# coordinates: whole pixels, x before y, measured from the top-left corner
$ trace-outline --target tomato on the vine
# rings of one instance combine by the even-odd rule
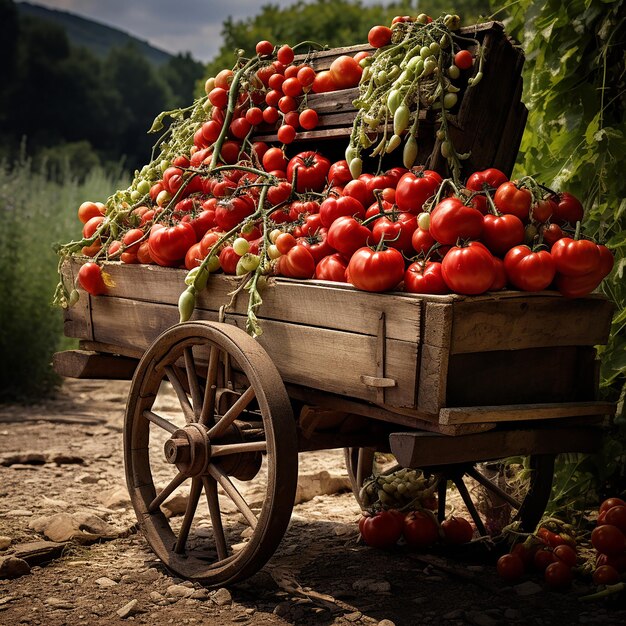
[[[466,246],[462,247],[456,246],[451,248],[444,257],[442,263],[443,276],[446,283],[452,291],[460,294],[471,295],[476,295],[487,291],[494,281],[496,274],[492,255],[482,243],[476,242],[471,242]]]
[[[368,247],[363,247],[353,252],[348,265],[348,271],[351,283],[359,289],[372,292],[381,292],[388,291],[396,287],[404,277],[404,258],[398,250],[391,248],[380,250],[373,250]]]
[[[306,151],[298,154],[289,161],[286,172],[288,180],[292,181],[294,172],[297,171],[297,175],[296,192],[301,193],[308,191],[320,192],[324,187],[331,164],[327,158],[314,151]]]
[[[459,198],[449,197],[439,202],[431,212],[429,231],[436,241],[442,244],[453,245],[460,239],[478,239],[483,231],[483,216],[477,209],[465,205]]]
[[[494,255],[503,255],[515,246],[521,244],[524,240],[524,236],[525,232],[523,223],[517,216],[510,214],[492,215],[494,214],[487,214],[483,216],[483,227],[481,236],[481,240]]]
[[[609,524],[598,526],[592,531],[591,540],[593,547],[601,553],[609,555],[617,555],[626,551],[626,538],[620,529],[616,526]]]
[[[404,520],[404,525],[403,534],[406,541],[409,546],[417,548],[427,548],[439,540],[439,527],[435,518],[432,513],[428,513],[424,511],[412,511],[407,514]]]
[[[316,266],[315,275],[316,279],[333,281],[338,282],[346,282],[345,274],[348,266],[348,263],[342,255],[338,253],[334,253],[321,259]]]
[[[422,210],[424,204],[430,197],[434,196],[442,180],[439,174],[430,170],[424,170],[417,173],[409,172],[403,175],[398,182],[396,188],[396,202],[400,210],[417,214]]]
[[[402,523],[397,516],[389,511],[380,511],[374,515],[361,518],[359,525],[359,529],[363,539],[368,546],[382,549],[391,547],[395,545],[402,534],[403,528]]]
[[[474,191],[482,191],[486,188],[496,189],[502,184],[508,181],[508,177],[501,171],[495,168],[488,168],[486,170],[475,172],[468,177],[466,184],[467,189]]]
[[[583,204],[573,195],[567,192],[563,192],[558,194],[557,195],[557,201],[553,213],[553,221],[560,225],[567,224],[574,226],[578,221],[582,221],[584,214]]]
[[[78,281],[82,288],[90,294],[93,295],[100,295],[106,293],[107,289],[107,286],[103,277],[101,267],[95,263],[91,262],[87,262],[80,267],[78,274]]]
[[[509,553],[501,556],[497,562],[497,572],[502,578],[508,581],[513,582],[521,578],[524,572],[524,564],[521,558],[516,554]]]
[[[544,574],[544,580],[549,589],[560,590],[565,589],[569,587],[573,579],[573,575],[571,567],[562,561],[557,560],[546,567]]]
[[[343,216],[336,219],[331,225],[328,231],[328,242],[333,249],[349,257],[359,248],[366,246],[372,235],[371,231],[365,226],[361,224],[354,218],[350,216]]]
[[[470,523],[464,518],[452,515],[451,517],[444,519],[441,523],[441,528],[443,532],[445,542],[454,545],[458,545],[470,542],[472,540],[474,531]]]
[[[497,208],[503,213],[515,215],[524,222],[528,222],[532,199],[532,194],[528,189],[519,187],[513,182],[509,181],[502,184],[497,188],[494,197],[494,202]]]
[[[404,276],[404,284],[406,292],[415,293],[441,295],[448,294],[450,290],[443,277],[441,263],[432,261],[418,261],[411,264],[407,269]]]
[[[555,242],[552,247],[551,252],[557,271],[566,276],[581,276],[589,273],[593,271],[598,267],[600,260],[600,253],[597,245],[592,241],[583,239],[575,240],[568,237],[564,237]]]
[[[528,246],[518,245],[508,251],[504,259],[505,270],[509,282],[519,289],[526,291],[540,291],[547,288],[551,284],[556,272],[554,261],[550,253],[544,250],[532,251]]]
[[[287,253],[282,256],[278,259],[277,272],[286,277],[303,279],[312,278],[315,272],[316,263],[310,251],[304,245],[298,244],[289,249]]]

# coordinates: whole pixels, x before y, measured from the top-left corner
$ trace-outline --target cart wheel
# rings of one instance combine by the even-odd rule
[[[438,517],[441,522],[445,517],[446,498],[449,481],[454,484],[479,532],[483,536],[490,534],[493,524],[484,521],[479,512],[476,499],[487,498],[500,512],[496,530],[514,521],[519,520],[523,529],[528,532],[534,531],[544,512],[550,497],[554,470],[555,454],[530,455],[527,476],[523,484],[516,484],[514,493],[504,485],[497,484],[492,475],[503,477],[506,484],[506,461],[483,463],[468,463],[422,468],[425,474],[435,474],[439,475],[438,492]],[[380,463],[374,449],[366,448],[344,448],[345,460],[353,492],[360,506],[364,506],[359,495],[365,479],[374,474],[389,473],[400,468],[392,455],[385,455],[384,463]],[[483,488],[477,498],[469,491],[464,478],[469,476]]]
[[[124,440],[127,485],[139,523],[152,549],[168,568],[179,576],[214,586],[227,584],[251,576],[269,560],[283,537],[290,519],[297,483],[297,451],[295,423],[289,399],[277,369],[263,348],[242,330],[230,325],[195,320],[174,326],[158,337],[140,361],[133,379],[126,410]],[[160,506],[182,486],[190,487],[183,517],[167,517]],[[198,507],[204,490],[207,505]],[[154,484],[158,481],[166,486],[158,492]]]

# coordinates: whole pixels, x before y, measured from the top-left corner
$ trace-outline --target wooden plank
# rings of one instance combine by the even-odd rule
[[[446,382],[448,374],[449,352],[447,348],[422,344],[421,351],[417,399],[417,410],[426,413],[437,413],[441,407],[446,404]]]
[[[470,300],[454,303],[454,317],[450,349],[452,354],[498,350],[512,350],[535,347],[579,345],[596,345],[606,343],[614,306],[608,300],[588,299],[544,298],[536,297],[531,299],[492,300],[482,303]]]
[[[85,350],[117,356],[127,357],[138,361],[144,354],[145,350],[126,346],[127,347],[106,343],[82,340],[79,343],[79,347]]]
[[[53,368],[60,376],[83,379],[102,379],[131,380],[139,360],[84,350],[68,350],[53,354]]]
[[[495,423],[474,423],[445,425],[438,423],[436,415],[427,414],[395,407],[381,407],[357,400],[322,392],[316,389],[288,383],[287,387],[290,397],[305,402],[321,407],[382,421],[450,436],[456,436],[470,433],[483,432],[495,428]]]
[[[565,403],[525,404],[520,405],[484,406],[442,408],[439,413],[439,419],[442,424],[454,424],[529,420],[552,419],[583,416],[610,415],[615,414],[615,404],[607,402],[573,402]]]
[[[419,341],[420,331],[421,300],[409,294],[376,294],[359,291],[347,284],[342,286],[321,281],[300,281],[284,279],[270,279],[262,294],[263,303],[257,314],[260,320],[270,319],[371,335],[377,335],[380,314],[385,313],[387,338],[415,342]],[[177,305],[180,294],[184,289],[185,270],[148,265],[125,265],[110,262],[106,267],[116,285],[110,293],[118,298]],[[198,295],[197,310],[216,311],[231,300],[230,294],[240,283],[234,276],[212,275],[206,290]],[[243,315],[247,309],[247,293],[243,292],[237,299],[232,309],[233,313]],[[70,335],[88,339],[81,325],[82,333]],[[107,296],[99,296],[93,299],[94,305]],[[74,316],[77,307],[71,307],[69,315]]]
[[[368,387],[361,380],[361,376],[376,376],[376,337],[269,320],[265,320],[259,342],[268,352],[285,380],[339,394],[369,400],[376,400],[376,389]],[[176,305],[159,304],[108,297],[95,300],[93,304],[94,338],[99,342],[145,350],[160,333],[178,322],[178,310]],[[396,380],[396,386],[386,391],[386,402],[393,406],[414,406],[415,400],[418,343],[388,339],[386,347],[385,377]],[[192,319],[217,320],[217,312],[196,310]],[[244,328],[246,319],[241,315],[227,315],[226,322]]]
[[[389,439],[392,452],[403,467],[422,467],[490,460],[520,455],[539,454],[554,454],[564,452],[596,452],[601,446],[602,430],[596,427],[568,427],[503,430],[495,430],[479,434],[472,434],[455,437],[440,436],[432,433],[412,432],[403,432],[391,433]]]

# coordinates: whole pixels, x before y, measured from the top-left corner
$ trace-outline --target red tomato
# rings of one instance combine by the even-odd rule
[[[422,210],[424,202],[434,195],[442,181],[441,177],[435,171],[425,170],[417,173],[409,172],[403,175],[398,182],[396,188],[396,202],[400,210],[417,214]]]
[[[541,548],[536,551],[533,557],[533,564],[536,570],[540,572],[545,572],[549,564],[555,562],[556,558],[553,553],[551,548]]]
[[[286,66],[292,63],[294,59],[294,52],[292,48],[287,45],[282,45],[277,52],[277,58],[278,62]]]
[[[294,98],[300,96],[302,93],[302,85],[296,77],[286,78],[286,79],[282,84],[282,89],[283,93],[287,96],[294,97]]]
[[[80,267],[78,274],[78,281],[81,287],[91,295],[99,295],[107,292],[107,287],[103,277],[100,266],[95,263],[87,262]]]
[[[609,565],[601,565],[594,571],[592,579],[594,584],[599,585],[608,585],[618,583],[621,579],[620,573],[613,567]]]
[[[503,255],[513,247],[522,243],[524,239],[525,230],[522,221],[514,215],[510,214],[497,215],[487,214],[483,216],[483,228],[481,240],[493,254],[499,255]]]
[[[613,555],[599,554],[596,560],[596,566],[609,565],[621,573],[626,572],[626,552],[617,555]]]
[[[190,247],[185,256],[184,263],[187,270],[190,270],[200,265],[204,257],[202,256],[200,243],[196,243]]]
[[[316,74],[315,70],[311,67],[307,65],[303,65],[298,69],[297,78],[300,83],[303,87],[310,87],[313,83],[315,79]]]
[[[154,262],[150,254],[149,249],[149,242],[145,239],[140,245],[137,251],[137,259],[138,263],[145,264],[149,264]]]
[[[208,94],[208,98],[211,104],[219,109],[225,109],[228,103],[228,99],[229,95],[228,90],[220,87],[216,87]]]
[[[317,73],[313,82],[311,88],[314,93],[324,93],[331,92],[337,90],[337,86],[335,83],[329,70],[325,70]]]
[[[362,247],[354,252],[348,264],[348,271],[351,283],[359,289],[371,292],[379,292],[388,291],[396,287],[403,280],[404,270],[404,258],[400,252],[393,248],[382,250],[373,250],[368,247]]]
[[[341,254],[335,253],[321,259],[316,266],[315,277],[316,279],[333,281],[338,282],[346,282],[345,275],[348,264]]]
[[[151,257],[159,264],[168,265],[183,260],[189,248],[196,243],[196,234],[193,227],[188,222],[179,222],[178,224],[166,227],[159,224],[152,226],[148,239]]]
[[[220,154],[221,158],[225,164],[234,164],[238,161],[239,155],[241,148],[241,144],[236,141],[231,140],[223,142]]]
[[[417,548],[425,548],[437,542],[439,538],[439,528],[434,516],[423,511],[412,511],[406,515],[404,522],[403,534],[406,541],[409,546]]]
[[[301,227],[303,235],[314,234],[319,228],[323,227],[319,213],[313,213],[305,218],[304,222]]]
[[[323,228],[317,231],[313,234],[299,238],[297,243],[299,243],[309,250],[317,265],[323,258],[333,254],[333,250],[327,241],[327,229]]]
[[[257,43],[255,49],[256,53],[260,56],[267,56],[272,54],[274,50],[274,47],[272,43],[266,40],[262,40]]]
[[[404,276],[404,286],[406,291],[411,293],[434,294],[442,295],[451,292],[443,277],[441,263],[430,261],[418,261],[411,264],[407,269]]]
[[[105,211],[105,207],[100,203],[96,203],[88,201],[81,204],[78,210],[78,217],[80,221],[85,225],[91,218],[104,216]]]
[[[418,227],[414,232],[412,236],[412,245],[415,251],[427,255],[436,243],[436,242],[428,230],[425,230]]]
[[[306,130],[312,130],[317,126],[319,122],[319,118],[317,113],[315,110],[306,108],[299,115],[298,121],[301,127]]]
[[[541,231],[543,238],[544,243],[551,247],[560,239],[564,237],[564,234],[561,228],[557,224],[551,223],[544,226]]]
[[[470,523],[465,518],[454,516],[450,517],[441,522],[441,528],[443,532],[445,542],[454,545],[458,545],[470,542],[472,540],[474,531]]]
[[[359,248],[366,246],[372,235],[371,231],[366,227],[361,224],[354,218],[350,216],[343,216],[338,218],[333,222],[328,231],[328,242],[333,249],[349,257]]]
[[[519,580],[524,572],[524,564],[521,558],[516,554],[509,553],[501,556],[497,562],[497,571],[500,577],[501,577],[507,581],[512,582]]]
[[[350,196],[342,196],[338,198],[329,195],[320,205],[319,210],[319,214],[321,222],[328,229],[336,219],[342,216],[352,216],[361,219],[365,218],[365,210],[362,204],[356,199]]]
[[[390,44],[391,43],[392,33],[391,29],[385,26],[378,25],[371,28],[368,34],[368,41],[371,46],[375,48],[380,48]]]
[[[597,244],[589,240],[575,240],[568,237],[564,237],[555,242],[552,247],[551,252],[557,271],[566,276],[581,276],[589,273],[593,271],[598,267],[600,260],[600,253]]]
[[[494,202],[496,206],[502,213],[515,215],[524,222],[528,222],[532,199],[532,194],[528,189],[522,188],[518,188],[514,182],[505,182],[498,187],[494,196]]]
[[[305,279],[314,277],[316,266],[315,260],[312,255],[306,247],[302,245],[295,245],[285,254],[279,258],[277,266],[277,272],[282,275],[287,277]]]
[[[202,256],[206,257],[223,234],[219,232],[213,231],[208,231],[203,237],[200,242]]]
[[[467,189],[474,191],[482,191],[485,189],[496,189],[502,184],[508,181],[508,177],[501,171],[495,168],[491,168],[481,171],[475,172],[469,176],[466,185]]]
[[[504,259],[505,269],[508,281],[519,289],[527,291],[540,291],[547,288],[551,284],[556,272],[554,261],[549,252],[543,250],[536,252],[531,251],[527,246],[519,245],[508,251]]]
[[[219,262],[221,267],[225,274],[234,275],[236,274],[236,269],[240,256],[236,254],[232,246],[226,246],[219,252]]]
[[[493,257],[484,245],[478,242],[471,242],[465,247],[453,246],[445,256],[442,262],[443,277],[449,288],[456,293],[468,295],[476,295],[487,291],[493,283],[496,276]]]
[[[269,172],[276,170],[285,170],[288,162],[282,149],[277,147],[272,147],[267,150],[263,156],[262,161],[263,166],[266,171]]]
[[[286,254],[298,243],[295,237],[290,233],[281,233],[276,239],[275,244],[281,254],[284,255]]]
[[[565,563],[557,560],[546,567],[544,574],[544,579],[546,584],[549,589],[558,590],[562,590],[568,588],[571,584],[573,576],[571,567]]]
[[[616,506],[626,506],[626,501],[620,498],[616,497],[611,497],[604,500],[601,504],[599,508],[599,513],[602,513]]]
[[[280,126],[277,132],[277,137],[280,142],[287,145],[293,142],[296,136],[296,132],[295,127],[284,124]]]
[[[330,66],[330,73],[332,78],[338,89],[346,89],[358,86],[362,73],[362,69],[358,62],[351,57],[346,55],[342,55],[333,60]]]
[[[461,50],[455,54],[454,59],[454,64],[462,70],[466,70],[472,67],[473,63],[473,58],[471,53],[467,50]]]
[[[577,562],[577,555],[575,549],[568,545],[559,545],[554,548],[553,553],[558,560],[562,561],[571,567],[575,567]]]
[[[533,222],[544,223],[548,221],[556,208],[556,203],[549,197],[540,200],[532,206],[530,215]]]
[[[344,187],[342,195],[346,196],[350,196],[357,199],[364,207],[369,206],[374,199],[373,195],[367,188],[366,180],[360,178],[355,180],[350,180]]]
[[[617,555],[623,553],[626,549],[626,538],[620,529],[616,526],[609,524],[605,524],[601,526],[598,526],[592,531],[591,540],[593,547],[601,553],[609,555]]]
[[[566,224],[575,225],[577,221],[582,221],[584,214],[584,210],[580,201],[574,196],[567,192],[563,192],[557,195],[558,202],[553,213],[553,221],[560,225]]]
[[[136,253],[141,241],[144,237],[145,234],[143,230],[139,229],[131,229],[125,233],[122,238],[122,242],[127,252],[132,252]]]
[[[224,69],[217,74],[215,78],[215,85],[226,90],[230,88],[234,74],[232,70],[228,69]]]
[[[431,213],[429,232],[434,239],[440,243],[450,245],[456,244],[459,239],[477,239],[481,235],[483,227],[483,216],[477,209],[464,205],[460,199],[453,197],[442,200],[435,206]]]
[[[329,185],[345,185],[351,181],[352,181],[352,176],[350,172],[348,164],[346,160],[341,160],[332,164],[329,169],[328,176],[328,181]]]
[[[385,244],[402,252],[409,256],[413,253],[412,241],[412,237],[417,227],[416,215],[409,213],[394,213],[391,215],[386,216],[374,221],[372,225],[373,241],[377,244],[384,239]]]
[[[87,239],[88,238],[92,237],[105,220],[105,216],[99,215],[89,219],[84,225],[82,231],[83,237]]]
[[[296,190],[299,194],[305,191],[321,191],[324,187],[331,164],[327,158],[314,151],[306,151],[296,155],[289,161],[286,172],[288,180],[292,180],[294,171],[297,170],[297,179]]]
[[[239,196],[233,196],[227,199],[224,199],[218,202],[215,211],[215,224],[225,231],[231,230],[240,223],[247,217],[253,214],[255,208],[253,198],[244,194]]]
[[[488,290],[489,291],[498,291],[504,289],[507,285],[507,279],[503,261],[498,257],[493,256],[493,260],[494,264],[495,276],[494,280]]]
[[[368,546],[379,548],[389,548],[395,545],[403,532],[403,527],[397,516],[389,511],[382,511],[372,516],[365,517],[359,525],[360,531],[363,539]]]
[[[292,186],[290,182],[283,180],[268,188],[267,195],[267,199],[272,206],[280,204],[286,201],[290,196],[292,192]]]

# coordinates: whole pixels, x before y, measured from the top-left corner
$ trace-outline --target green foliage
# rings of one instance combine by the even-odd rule
[[[597,491],[624,486],[626,456],[622,432],[625,424],[624,399],[626,376],[626,305],[626,179],[622,166],[626,155],[624,114],[626,107],[626,74],[623,42],[626,13],[624,0],[575,0],[565,3],[558,0],[521,0],[506,5],[511,17],[505,21],[509,32],[520,41],[526,54],[524,100],[530,111],[518,161],[517,174],[535,173],[552,188],[570,191],[582,199],[586,210],[584,225],[586,233],[607,245],[615,255],[615,268],[601,288],[615,302],[616,310],[608,345],[601,352],[601,387],[606,398],[619,402],[615,430],[599,457],[566,456],[561,459],[555,479],[556,487],[553,506],[562,506],[588,492],[591,485]]]
[[[386,4],[364,4],[358,0],[317,0],[313,2],[299,1],[282,9],[276,4],[266,4],[255,17],[237,21],[229,18],[224,22],[222,31],[223,43],[217,56],[208,66],[208,75],[213,76],[222,69],[232,67],[235,50],[242,49],[249,55],[254,52],[256,43],[261,40],[268,40],[276,44],[286,43],[293,45],[303,41],[312,41],[331,47],[343,47],[367,42],[367,35],[371,27],[377,24],[388,24],[395,15],[416,15],[422,11],[435,17],[448,12],[458,13],[466,24],[474,22],[481,13],[488,13],[489,5],[488,0],[461,0],[454,2],[435,0],[420,2],[404,0]]]
[[[0,304],[0,353],[3,357],[0,363],[0,401],[33,401],[53,390],[58,381],[50,365],[52,355],[59,347],[62,337],[62,312],[51,306],[51,297],[58,279],[56,270],[58,259],[52,247],[53,242],[75,237],[81,228],[75,213],[81,202],[90,197],[96,200],[107,196],[111,189],[123,186],[125,182],[120,175],[112,176],[100,168],[92,169],[82,183],[73,175],[68,165],[60,169],[58,180],[50,181],[46,174],[33,168],[28,160],[23,159],[11,165],[0,161]]]

